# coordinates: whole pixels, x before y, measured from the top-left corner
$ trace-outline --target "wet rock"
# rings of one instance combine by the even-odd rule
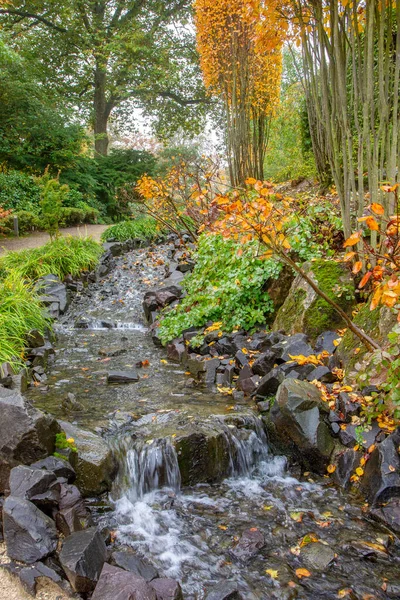
[[[326,384],[333,383],[337,380],[337,376],[331,372],[329,368],[325,366],[319,365],[312,371],[311,371],[307,377],[307,380],[311,382],[312,381],[316,380]]]
[[[131,370],[129,371],[112,371],[107,374],[107,384],[127,384],[139,381],[139,376],[135,370]]]
[[[205,361],[205,369],[204,380],[205,384],[209,386],[213,384],[215,382],[217,369],[218,368],[220,364],[220,360],[216,358],[213,358],[213,359]]]
[[[252,369],[253,373],[261,376],[262,377],[266,375],[273,369],[276,362],[276,354],[270,350],[267,351],[260,355],[252,365]]]
[[[237,582],[223,581],[216,585],[211,588],[207,593],[204,600],[244,600],[244,596],[239,592]]]
[[[269,432],[275,443],[298,459],[300,463],[308,470],[324,473],[331,456],[334,447],[334,443],[324,419],[328,417],[329,411],[326,404],[322,401],[319,390],[310,383],[287,378],[280,386],[274,403],[269,414]]]
[[[304,334],[296,334],[282,340],[282,341],[274,345],[271,349],[280,360],[284,362],[292,360],[291,357],[301,355],[306,357],[314,354],[315,352],[308,342],[308,337]]]
[[[164,307],[179,299],[182,295],[182,290],[180,286],[172,285],[164,287],[156,292],[156,299],[159,306]]]
[[[235,366],[233,365],[228,365],[224,368],[223,373],[223,377],[221,383],[222,386],[227,386],[229,387],[233,382],[233,378],[235,374]]]
[[[69,584],[58,572],[42,563],[43,562],[37,562],[31,566],[20,569],[14,569],[15,574],[18,576],[23,587],[28,593],[34,597],[36,597],[37,589],[38,584],[43,582],[44,580],[48,580],[59,587],[61,592],[68,594],[68,596],[72,597],[72,591]]]
[[[78,451],[78,455],[75,468],[76,474],[76,484],[84,496],[94,496],[99,495],[111,489],[111,485],[117,471],[117,466],[112,452],[106,441],[102,438],[88,431],[81,429],[61,420],[60,424],[67,438],[73,438]]]
[[[384,525],[395,532],[396,534],[400,534],[400,497],[395,497],[388,500],[384,505],[373,508],[370,510],[369,515],[375,520]]]
[[[71,482],[75,480],[76,474],[73,468],[67,461],[57,458],[53,456],[50,456],[42,460],[35,462],[30,466],[39,469],[43,469],[50,472],[54,473],[57,478],[64,478]]]
[[[28,347],[32,348],[37,348],[45,345],[45,339],[42,333],[37,330],[32,330],[28,333],[27,338],[27,343]]]
[[[150,585],[156,593],[157,600],[184,600],[181,587],[177,581],[167,578],[161,578],[151,581]]]
[[[336,349],[334,342],[340,337],[338,333],[334,331],[326,331],[319,335],[315,343],[315,352],[318,354],[324,351],[329,352],[331,355]]]
[[[204,373],[206,370],[205,361],[201,359],[201,358],[194,354],[190,354],[189,357],[187,364],[187,367],[190,372],[195,379],[199,379],[199,375],[200,373]]]
[[[242,368],[248,364],[249,359],[248,355],[241,350],[240,350],[236,352],[235,357],[236,363],[239,368]]]
[[[398,448],[400,441],[400,433],[399,429],[394,433],[389,436],[375,448],[365,466],[364,475],[361,480],[361,491],[368,500],[371,505],[387,502],[391,498],[395,496],[400,496],[400,461]]]
[[[61,405],[63,409],[66,413],[75,412],[80,412],[84,409],[83,405],[79,402],[77,400],[75,394],[69,392],[65,398],[62,401]]]
[[[364,449],[368,449],[371,445],[375,443],[376,439],[381,436],[382,432],[377,423],[373,422],[371,426],[369,426],[365,429],[361,428],[356,425],[346,425],[346,429],[341,429],[339,436],[339,438],[342,444],[348,447],[353,447],[359,443]]]
[[[268,412],[270,408],[270,403],[267,399],[266,401],[262,401],[257,403],[257,407],[260,412]]]
[[[265,538],[263,533],[255,527],[244,532],[236,545],[228,551],[229,553],[235,561],[242,563],[246,563],[256,556],[265,545]]]
[[[92,522],[90,514],[85,505],[80,492],[76,486],[67,484],[61,484],[59,507],[59,511],[55,515],[55,520],[57,528],[66,538],[73,533],[87,528],[91,526]]]
[[[175,438],[175,446],[177,453],[182,485],[187,486],[206,482],[210,483],[220,481],[230,473],[230,450],[228,441],[223,431],[204,428],[203,430],[190,432],[188,434]]]
[[[39,279],[37,286],[39,292],[43,294],[42,301],[47,307],[54,303],[58,303],[59,312],[63,314],[66,310],[70,302],[70,295],[64,283],[55,275],[50,274]]]
[[[12,559],[31,564],[51,554],[56,550],[58,538],[56,528],[53,520],[40,511],[34,504],[25,499],[9,496],[4,503],[3,514],[4,537],[6,543],[8,556]]]
[[[53,453],[55,449],[55,436],[61,429],[54,418],[31,407],[18,391],[0,388],[0,410],[1,414],[0,425],[0,493],[4,492],[8,486],[9,473],[13,467],[19,464],[30,464]]]
[[[12,368],[10,364],[8,363],[4,363],[0,364],[0,385],[5,387],[6,388],[12,388],[13,386],[13,379],[14,373]]]
[[[107,242],[103,244],[104,251],[107,253],[110,252],[113,257],[117,257],[122,255],[126,250],[125,244],[120,242]]]
[[[102,570],[100,578],[93,593],[92,600],[157,600],[156,593],[145,580],[132,573],[111,565],[105,564]]]
[[[50,361],[55,355],[55,351],[53,345],[49,342],[45,342],[45,345],[40,347],[29,350],[28,356],[31,361],[33,367],[40,366],[47,368]]]
[[[223,338],[219,338],[216,344],[216,347],[220,355],[227,355],[231,356],[235,354],[235,347],[229,339],[228,337],[221,337]]]
[[[302,548],[300,556],[304,564],[310,569],[318,571],[325,571],[334,560],[335,558],[335,554],[332,549],[328,546],[319,542],[311,543]]]
[[[128,349],[122,346],[115,346],[113,347],[109,347],[101,348],[99,351],[99,355],[105,357],[117,357],[122,355],[126,353]]]
[[[167,358],[173,362],[182,363],[186,359],[187,355],[186,347],[182,341],[176,340],[167,345]]]
[[[60,496],[60,486],[54,473],[40,469],[34,468],[27,466],[21,465],[12,469],[10,473],[10,479],[9,484],[10,488],[10,492],[12,496],[29,500],[36,505],[40,507],[57,506]]]
[[[145,559],[139,557],[132,550],[121,550],[113,552],[111,558],[114,565],[128,571],[133,573],[149,582],[159,577],[157,570]]]
[[[341,392],[338,397],[338,409],[342,416],[344,421],[350,421],[351,417],[355,416],[359,414],[361,410],[361,406],[358,402],[353,402],[350,397],[346,392]]]
[[[3,507],[5,499],[4,497],[0,496],[0,542],[3,542]]]
[[[60,555],[60,562],[74,590],[80,593],[86,593],[90,592],[94,589],[102,571],[105,562],[107,558],[107,549],[100,533],[96,528],[92,528],[74,533],[65,539]]]
[[[151,314],[155,311],[157,311],[159,307],[158,302],[156,298],[156,294],[153,292],[147,292],[144,297],[143,304],[142,304],[145,315],[148,321],[149,319],[150,321]]]
[[[265,376],[260,380],[256,393],[257,397],[265,397],[275,395],[279,387],[284,380],[285,376],[279,368],[274,368]]]
[[[258,389],[261,378],[257,375],[252,376],[252,377],[245,379],[240,382],[240,386],[245,395],[250,396],[256,393]]]

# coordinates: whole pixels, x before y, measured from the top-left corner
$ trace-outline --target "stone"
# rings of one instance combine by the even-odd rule
[[[187,364],[187,367],[189,371],[195,379],[199,379],[199,375],[200,373],[204,373],[206,370],[205,361],[203,360],[198,356],[194,354],[190,354],[189,357]]]
[[[280,385],[285,379],[284,375],[278,368],[274,368],[266,375],[261,379],[257,388],[256,393],[257,397],[265,397],[275,395]]]
[[[223,338],[219,338],[215,345],[220,355],[226,355],[233,356],[235,353],[235,347],[229,339],[228,337],[221,337]]]
[[[167,345],[167,358],[174,362],[181,363],[185,361],[187,354],[186,347],[182,341],[175,340]]]
[[[179,435],[175,438],[174,442],[177,454],[182,486],[190,486],[199,483],[210,483],[222,481],[227,476],[231,474],[231,463],[229,442],[225,434],[220,428],[200,427],[195,431],[189,431],[183,435]]]
[[[4,493],[8,486],[9,474],[12,468],[20,464],[30,464],[53,453],[55,449],[55,436],[60,431],[60,427],[54,418],[32,407],[17,390],[8,390],[0,387],[0,410],[1,414],[0,425],[0,493]]]
[[[144,579],[148,582],[159,577],[157,570],[146,559],[139,557],[136,553],[131,550],[120,550],[112,553],[111,557],[112,561],[116,566],[131,572]]]
[[[207,593],[204,600],[244,600],[244,598],[238,589],[238,586],[236,582],[228,581],[221,581],[220,583],[212,587]]]
[[[19,465],[11,470],[9,483],[11,496],[22,498],[30,501],[39,507],[45,508],[51,506],[57,506],[60,498],[60,486],[54,473],[52,472],[23,465]]]
[[[205,369],[204,380],[205,384],[209,386],[213,384],[214,384],[216,377],[217,369],[220,365],[220,360],[216,358],[213,358],[213,359],[205,361]]]
[[[224,369],[223,373],[222,386],[230,386],[233,382],[233,378],[235,374],[235,366],[233,365],[227,365]]]
[[[335,331],[326,331],[320,334],[316,340],[315,345],[315,351],[318,355],[324,351],[328,352],[332,355],[336,349],[334,342],[340,338],[339,334]]]
[[[272,327],[273,330],[283,330],[288,334],[294,334],[298,332],[306,333],[313,340],[326,331],[331,331],[343,327],[344,323],[333,307],[319,296],[299,273],[294,281],[283,305],[278,311]],[[320,289],[337,303],[343,311],[350,315],[355,302],[354,297],[355,291],[354,282],[350,272],[345,265],[332,260],[317,259],[317,260],[303,264],[302,268]],[[338,297],[335,288],[339,284],[344,292]]]
[[[22,568],[18,573],[19,578],[22,585],[27,592],[34,597],[36,597],[38,583],[44,580],[48,580],[57,585],[60,589],[60,591],[65,592],[70,597],[72,597],[72,591],[68,582],[55,570],[49,567],[41,562],[37,562],[30,566]]]
[[[400,443],[400,428],[396,432],[387,437],[383,442],[379,443],[370,455],[370,457],[365,466],[360,488],[363,494],[367,499],[370,505],[375,505],[387,502],[391,498],[395,496],[400,496],[400,461],[398,448]]]
[[[338,409],[342,416],[344,421],[349,422],[353,416],[359,415],[362,406],[358,403],[351,400],[349,395],[345,392],[340,392],[338,396]]]
[[[276,355],[272,350],[268,350],[260,355],[255,361],[252,366],[252,370],[254,374],[260,375],[262,377],[266,375],[273,369],[276,362]]]
[[[65,433],[67,438],[73,438],[78,451],[75,468],[76,474],[76,484],[84,496],[96,496],[110,490],[112,482],[117,472],[117,465],[111,449],[105,440],[101,437],[91,432],[82,429],[60,420],[61,427]]]
[[[56,550],[58,538],[56,528],[53,520],[39,510],[34,504],[27,500],[20,498],[9,496],[5,501],[3,511],[3,518],[4,536],[8,555],[11,559],[20,561],[27,564],[31,564],[48,556]]]
[[[83,405],[79,402],[77,400],[75,394],[74,394],[70,392],[66,394],[68,395],[62,400],[61,406],[66,413],[75,412],[80,412],[84,409]]]
[[[400,534],[400,497],[393,497],[387,501],[384,505],[372,508],[369,513],[372,518],[390,529],[396,533],[396,534]]]
[[[346,425],[346,429],[341,429],[339,436],[339,438],[342,444],[348,447],[353,447],[360,443],[364,449],[368,449],[371,445],[375,443],[376,439],[381,436],[382,432],[377,423],[375,421],[365,429],[360,428],[356,425],[352,425],[350,424]]]
[[[37,348],[45,345],[45,339],[42,333],[37,330],[32,330],[28,333],[27,338],[27,345],[31,348]]]
[[[132,573],[111,565],[105,564],[102,570],[100,578],[93,593],[92,600],[157,600],[156,594],[153,588],[143,579]]]
[[[153,312],[158,310],[159,306],[154,292],[147,292],[144,297],[143,304],[142,304],[145,315],[148,321],[150,320],[151,315]]]
[[[268,412],[270,408],[270,403],[267,399],[267,401],[261,401],[257,403],[257,407],[260,412]]]
[[[99,351],[99,355],[105,357],[117,357],[122,355],[126,353],[128,349],[123,346],[114,346],[112,347],[105,347],[100,349]]]
[[[55,275],[51,274],[43,277],[38,281],[37,287],[39,291],[50,299],[44,304],[51,305],[53,302],[53,298],[57,304],[58,302],[60,314],[63,314],[66,310],[70,302],[70,295],[65,284]]]
[[[158,578],[150,582],[150,586],[153,588],[156,593],[157,600],[184,600],[180,583],[172,579],[166,578]]]
[[[242,390],[246,396],[250,396],[256,393],[258,389],[261,378],[257,375],[252,376],[252,377],[245,379],[240,382],[240,386]]]
[[[333,374],[327,366],[319,365],[312,371],[308,374],[307,379],[309,382],[316,380],[326,384],[333,383],[337,381],[337,377],[334,373]]]
[[[295,334],[272,346],[271,351],[275,353],[276,357],[280,359],[280,361],[285,362],[293,360],[291,357],[301,355],[306,357],[315,354],[313,349],[308,342],[308,337],[304,334]]]
[[[328,546],[319,542],[317,542],[308,544],[301,549],[300,556],[306,567],[316,571],[325,571],[333,562],[335,558],[335,554],[332,549]]]
[[[95,528],[91,528],[86,530],[74,533],[65,539],[60,554],[60,562],[75,592],[86,593],[93,591],[100,576],[105,562],[107,558],[107,550],[103,539],[99,531]]]
[[[3,509],[4,501],[5,501],[4,497],[0,496],[0,542],[3,542],[4,539],[3,534]]]
[[[128,371],[112,371],[107,374],[107,384],[127,384],[139,381],[139,376],[136,370],[130,370]]]
[[[305,469],[324,474],[334,448],[334,443],[329,430],[329,425],[324,421],[328,419],[329,409],[322,399],[319,390],[310,383],[287,378],[280,386],[269,414],[268,431],[273,441],[278,445],[279,449],[286,451],[298,460]]]
[[[238,350],[235,355],[235,357],[236,363],[239,368],[241,368],[248,364],[249,359],[248,355],[243,352],[242,350]]]
[[[265,545],[265,538],[263,533],[259,529],[253,528],[248,530],[244,531],[236,545],[228,551],[229,553],[234,560],[241,563],[246,563],[256,556]]]
[[[89,512],[85,505],[80,492],[76,486],[63,483],[61,486],[60,493],[59,510],[55,515],[55,521],[58,530],[66,537],[77,531],[80,531],[89,527],[92,525],[92,520]]]

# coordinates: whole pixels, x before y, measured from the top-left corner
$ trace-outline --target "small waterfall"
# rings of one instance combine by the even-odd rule
[[[128,450],[126,456],[126,470],[129,481],[129,496],[131,501],[135,501],[141,499],[147,493],[163,488],[167,488],[179,492],[181,479],[176,451],[168,437],[163,439],[151,440]]]
[[[268,448],[266,436],[260,421],[257,417],[249,416],[234,420],[231,424],[228,420],[223,420],[224,433],[228,446],[230,461],[230,472],[226,475],[232,477],[249,476],[260,463],[268,459]]]

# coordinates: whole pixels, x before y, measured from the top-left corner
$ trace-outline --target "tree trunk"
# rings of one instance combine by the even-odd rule
[[[109,141],[107,130],[108,120],[111,110],[106,98],[106,70],[97,64],[95,72],[94,108],[94,125],[95,147],[95,153],[98,155],[107,156]]]

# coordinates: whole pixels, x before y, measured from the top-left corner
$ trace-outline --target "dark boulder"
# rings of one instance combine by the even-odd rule
[[[165,578],[160,578],[151,581],[150,585],[156,593],[157,600],[184,600],[181,587],[179,583],[173,579]]]
[[[103,438],[91,432],[87,431],[60,420],[60,424],[67,438],[73,438],[78,452],[74,453],[75,457],[76,484],[84,496],[96,496],[110,490],[118,468],[115,458],[109,445]]]
[[[147,292],[144,297],[143,304],[143,309],[146,317],[148,321],[150,320],[152,313],[156,311],[159,307],[156,297],[155,293],[153,292]]]
[[[80,593],[87,593],[92,591],[96,587],[96,583],[99,579],[105,562],[107,558],[107,550],[103,539],[99,531],[95,528],[91,528],[84,531],[80,531],[72,534],[65,540],[60,555],[60,562],[74,590]]]
[[[40,511],[34,504],[25,499],[9,496],[4,503],[3,514],[3,518],[4,536],[6,544],[8,556],[12,559],[31,564],[46,557],[51,554],[56,550],[58,538],[56,528],[53,520]]]
[[[352,417],[358,415],[361,410],[361,405],[357,402],[353,402],[350,397],[346,392],[340,392],[338,396],[338,410],[342,417],[345,422],[350,421]]]
[[[50,456],[34,463],[30,466],[39,469],[43,469],[50,472],[54,473],[56,477],[63,478],[67,479],[69,483],[73,482],[76,478],[76,474],[73,468],[67,461],[57,458],[53,456]]]
[[[57,506],[60,498],[60,486],[54,473],[40,469],[23,465],[19,465],[11,470],[9,484],[10,488],[10,492],[12,496],[29,500],[36,505],[43,508],[53,506]]]
[[[262,377],[266,375],[273,369],[276,362],[276,354],[270,350],[267,351],[260,355],[255,361],[252,366],[252,370],[254,374],[260,375]]]
[[[60,493],[59,510],[55,515],[55,520],[58,530],[66,537],[77,531],[80,531],[89,527],[92,525],[92,520],[89,512],[86,507],[80,492],[76,486],[63,483],[61,486]]]
[[[368,500],[371,505],[381,504],[387,502],[390,498],[400,496],[400,460],[399,456],[400,430],[398,429],[395,433],[390,435],[373,450],[368,461],[365,466],[364,475],[361,480],[361,491]]]
[[[102,570],[100,578],[93,593],[92,600],[157,600],[156,593],[145,580],[132,573],[111,565],[105,564]]]
[[[319,381],[326,384],[333,383],[337,381],[337,377],[334,373],[333,374],[327,366],[320,365],[311,371],[307,376],[307,380],[311,382],[315,380]]]
[[[372,508],[368,514],[375,520],[394,531],[398,536],[400,533],[400,497],[395,497],[388,500],[384,505]]]
[[[236,545],[228,551],[229,553],[235,561],[242,563],[246,563],[256,556],[265,545],[265,538],[263,533],[256,528],[252,528],[243,532],[243,533]]]
[[[1,566],[4,568],[12,575],[18,576],[21,584],[28,594],[36,598],[38,584],[47,581],[57,585],[60,591],[65,593],[69,597],[73,597],[73,593],[69,584],[58,571],[40,562],[35,563],[30,566],[23,567],[12,562]]]
[[[265,397],[275,395],[279,387],[284,380],[285,376],[279,368],[274,368],[266,375],[260,381],[258,386],[256,392],[257,397]]]
[[[338,333],[334,331],[326,331],[321,333],[316,340],[315,345],[315,350],[318,354],[324,351],[329,352],[331,355],[336,349],[334,342],[340,337]]]
[[[329,426],[325,421],[329,414],[329,408],[322,400],[319,390],[313,385],[307,382],[287,379],[280,386],[274,403],[270,412],[268,425],[270,434],[279,448],[290,453],[308,470],[324,473],[328,464],[334,448],[334,443],[329,430]]]
[[[304,334],[296,334],[288,337],[272,347],[272,350],[280,361],[285,362],[290,361],[292,356],[309,356],[315,354],[313,349],[308,342],[308,337]]]
[[[8,487],[9,474],[12,468],[20,464],[30,464],[53,453],[55,449],[55,436],[60,430],[58,423],[53,417],[31,407],[18,391],[0,388],[0,410],[1,414],[0,425],[0,493],[4,492]]]
[[[223,581],[216,585],[211,588],[207,593],[205,600],[244,600],[244,596],[239,592],[237,583],[229,581]]]
[[[128,371],[112,371],[107,374],[107,384],[127,384],[139,381],[139,376],[135,370],[130,370]]]
[[[167,358],[174,362],[180,363],[184,362],[187,356],[187,353],[185,345],[183,341],[175,340],[167,345]]]
[[[112,553],[111,559],[114,565],[133,573],[149,582],[159,577],[157,570],[146,559],[139,557],[136,553],[131,550],[120,550]]]
[[[359,443],[366,451],[378,439],[382,437],[382,431],[376,422],[374,422],[364,430],[356,425],[347,424],[345,428],[342,428],[339,434],[339,438],[342,444],[348,447],[353,447]]]

